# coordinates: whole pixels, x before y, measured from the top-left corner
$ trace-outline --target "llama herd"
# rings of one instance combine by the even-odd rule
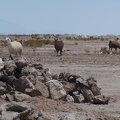
[[[10,55],[8,56],[12,59],[13,59],[12,56],[13,53],[15,56],[21,56],[22,55],[23,47],[21,43],[17,41],[10,41],[12,40],[8,37],[7,36],[6,40],[9,52]],[[62,40],[58,40],[58,38],[54,38],[54,47],[56,51],[57,55],[58,57],[58,55],[62,56],[62,52],[63,50],[64,44]],[[117,48],[119,48],[120,50],[120,43],[118,41],[118,37],[117,39],[112,41],[110,40],[108,44],[109,48],[109,53],[112,52],[113,47],[117,53]]]
[[[17,41],[10,41],[12,40],[8,37],[7,36],[6,40],[9,52],[10,55],[8,56],[12,59],[13,59],[12,56],[12,54],[16,56],[21,56],[22,55],[23,47],[21,43]],[[55,38],[54,41],[54,46],[56,50],[57,54],[58,57],[58,55],[62,56],[62,52],[64,45],[63,41],[62,40],[58,40],[58,38]]]

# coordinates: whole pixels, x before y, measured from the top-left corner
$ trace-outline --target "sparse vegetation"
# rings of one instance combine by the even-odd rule
[[[42,47],[40,46],[51,44],[52,46],[53,42],[54,41],[46,40],[28,40],[23,42],[23,46],[28,47],[32,47],[36,48],[37,47]]]
[[[101,41],[105,40],[103,37],[99,36],[84,36],[80,35],[74,36],[75,35],[71,36],[67,36],[66,39],[67,40],[77,40],[81,41],[84,40],[82,41],[93,40],[101,40]]]
[[[109,50],[107,50],[107,47],[101,47],[100,52],[103,54],[109,54]]]
[[[115,51],[113,51],[112,54],[120,54],[120,50],[119,52]]]
[[[76,43],[75,41],[75,45],[78,45],[77,41]]]
[[[5,47],[6,46],[6,42],[2,40],[0,42],[0,46]]]
[[[90,50],[86,49],[83,50],[88,54],[90,54]]]
[[[47,40],[29,40],[25,41],[22,41],[22,45],[26,47],[34,47],[32,48],[41,47],[43,45],[45,45],[52,44],[50,45],[54,44],[53,41]],[[6,46],[6,42],[2,40],[0,42],[0,46],[5,47]]]

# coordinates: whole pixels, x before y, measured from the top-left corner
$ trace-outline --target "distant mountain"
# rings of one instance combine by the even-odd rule
[[[12,22],[8,21],[6,21],[0,20],[0,34],[30,34],[35,33],[33,31],[23,27],[22,26]]]

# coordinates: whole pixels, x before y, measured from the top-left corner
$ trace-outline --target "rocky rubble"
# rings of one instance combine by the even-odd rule
[[[101,95],[101,90],[97,85],[97,80],[95,80],[92,76],[87,79],[82,78],[80,75],[74,75],[70,73],[67,73],[63,72],[57,75],[55,75],[51,73],[49,68],[44,68],[42,64],[38,63],[29,64],[26,58],[15,58],[14,60],[10,60],[10,59],[2,61],[2,59],[0,59],[0,97],[8,101],[8,103],[4,104],[0,107],[0,120],[43,120],[45,119],[42,119],[43,116],[40,111],[35,112],[34,109],[34,105],[29,106],[25,104],[27,100],[31,99],[31,97],[40,96],[50,99],[59,100],[61,100],[72,103],[82,103],[101,104],[108,104],[110,99],[110,98],[103,95]],[[45,120],[51,120],[50,118],[48,119],[46,118]]]

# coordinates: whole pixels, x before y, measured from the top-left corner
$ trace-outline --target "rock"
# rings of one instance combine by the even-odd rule
[[[34,76],[30,74],[31,75],[26,76],[27,79],[34,85],[36,85],[36,81],[37,81],[35,76]]]
[[[85,100],[85,102],[92,103],[93,103],[93,100],[94,96],[91,90],[86,87],[83,87],[81,90],[81,94],[84,96]]]
[[[0,82],[0,87],[4,87],[7,88],[6,83],[1,81]]]
[[[65,72],[61,72],[59,75],[59,80],[64,80],[64,78]]]
[[[3,63],[2,58],[0,58],[0,71],[3,70],[4,66],[4,61]]]
[[[51,80],[52,78],[52,76],[47,75],[44,73],[42,73],[42,75],[44,78],[44,82],[47,82]]]
[[[36,79],[36,81],[39,81],[45,83],[46,81],[44,76],[37,76]]]
[[[68,77],[72,74],[68,73],[62,72],[59,74],[59,80],[64,81],[68,81]]]
[[[85,101],[85,99],[82,94],[78,94],[80,95],[74,95],[74,102],[77,103],[84,103]]]
[[[72,83],[76,83],[76,79],[79,77],[75,75],[69,75],[68,80],[68,82]]]
[[[44,76],[45,82],[51,81],[50,80],[52,79],[52,75],[50,70],[51,69],[48,68],[44,69],[44,70],[42,74],[43,78]]]
[[[98,86],[97,85],[97,80],[96,80],[92,77],[90,77],[86,79],[87,82],[89,86],[90,87],[94,85]]]
[[[69,77],[71,74],[69,73],[65,73],[64,76],[64,81],[68,81]]]
[[[1,113],[2,117],[6,119],[4,120],[23,120],[27,118],[29,116],[30,112],[34,111],[33,110],[33,108],[27,105],[24,104],[26,103],[21,102],[17,103],[19,102],[15,103],[17,102],[14,102],[10,103],[2,104],[1,107],[2,112]]]
[[[59,78],[57,74],[56,74],[52,76],[52,79],[58,80]]]
[[[14,101],[19,102],[25,101],[30,99],[31,97],[29,95],[19,92],[15,91],[14,96]]]
[[[64,82],[66,83],[62,83],[63,87],[65,90],[67,94],[68,94],[76,90],[76,86],[75,83],[74,83]]]
[[[74,103],[74,98],[68,94],[66,97],[67,102],[72,103]]]
[[[86,80],[81,77],[80,77],[76,79],[77,87],[79,87],[84,86],[89,87],[88,82],[87,84]]]
[[[108,103],[110,99],[110,97],[106,97],[103,95],[98,95],[96,96],[95,96],[93,100],[94,100],[94,104],[108,104]]]
[[[15,88],[15,90],[25,93],[25,90],[31,88],[29,89],[35,90],[35,86],[31,83],[33,82],[29,82],[31,81],[25,76],[23,76],[18,79],[20,80],[17,80],[13,81],[13,84]]]
[[[35,62],[37,63],[33,63],[31,66],[31,67],[35,67],[36,69],[43,70],[43,65],[39,63]]]
[[[41,92],[38,90],[30,88],[26,88],[25,91],[25,93],[31,96],[31,97],[40,96],[41,96]]]
[[[9,91],[5,89],[7,88],[6,84],[1,81],[0,82],[0,95],[3,95],[7,93]]]
[[[93,85],[93,86],[90,87],[90,89],[94,95],[94,96],[99,95],[101,95],[101,91],[99,90],[102,90],[98,87]]]
[[[51,72],[49,68],[45,68],[47,69],[44,69],[44,73],[48,76],[52,76]]]
[[[14,92],[11,92],[6,94],[6,99],[5,97],[6,100],[11,102],[14,101]]]
[[[6,94],[6,98],[5,99],[11,102],[13,101],[20,102],[27,100],[31,98],[29,95],[16,91],[12,91]]]
[[[17,80],[18,80],[15,76],[11,75],[12,76],[8,76],[7,80],[7,84],[8,84],[13,87],[13,82]]]
[[[20,76],[26,76],[30,75],[37,76],[37,71],[35,67],[31,67],[27,66],[28,67],[24,67],[21,72]]]
[[[73,114],[68,114],[61,120],[76,120],[75,117],[75,115]]]
[[[2,80],[4,76],[4,75],[3,71],[0,71],[0,80]]]
[[[6,61],[5,64],[5,69],[7,74],[10,75],[14,75],[15,72],[17,67],[14,62],[15,61]]]
[[[0,87],[0,95],[3,95],[7,93],[8,92],[5,87]]]
[[[51,81],[47,82],[47,84],[49,88],[50,97],[53,99],[61,99],[65,98],[67,94],[66,93],[66,92],[63,87],[61,83],[57,80],[49,80]]]
[[[96,80],[92,77],[90,77],[86,80],[88,84],[91,91],[93,92],[94,96],[99,95],[101,95],[101,91],[99,90],[102,90],[98,87],[97,86],[97,80]]]
[[[35,86],[36,90],[40,91],[41,95],[42,96],[48,98],[49,97],[49,93],[48,88],[44,83],[37,81],[36,80],[36,85]]]
[[[17,67],[17,70],[21,71],[24,66],[25,68],[28,64],[27,60],[23,58],[17,58],[14,60]]]
[[[37,117],[38,116],[37,120],[52,120],[52,119],[51,115],[47,113],[47,114],[43,112],[38,112],[38,113]]]

